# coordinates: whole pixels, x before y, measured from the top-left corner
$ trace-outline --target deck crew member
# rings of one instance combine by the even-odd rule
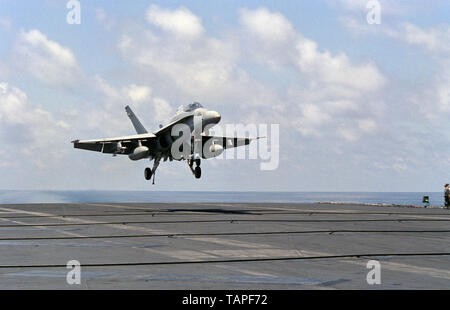
[[[445,208],[449,209],[450,207],[450,188],[449,184],[445,184],[444,187],[444,192],[445,204]]]

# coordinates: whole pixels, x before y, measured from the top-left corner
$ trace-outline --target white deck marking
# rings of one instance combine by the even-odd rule
[[[33,215],[46,216],[50,216],[54,217],[63,221],[80,224],[94,224],[98,222],[92,221],[90,220],[71,217],[55,215],[55,214],[39,212],[27,211],[22,210],[22,213]],[[174,232],[170,232],[165,230],[158,230],[141,227],[134,226],[130,225],[114,224],[106,224],[103,226],[110,227],[125,230],[129,230],[138,231],[156,234],[174,234]],[[39,226],[39,224],[31,224],[34,226]],[[1,211],[7,208],[0,208]],[[11,210],[19,211],[20,210],[10,209]],[[27,225],[31,225],[28,222]]]
[[[256,271],[240,268],[235,265],[219,265],[218,263],[217,267],[229,270],[236,271],[246,274],[256,276],[275,277],[277,277],[277,275],[267,273],[263,272]]]
[[[272,246],[270,245],[252,242],[252,243],[230,239],[226,239],[209,237],[183,237],[183,239],[186,239],[196,241],[213,243],[228,246],[233,246],[247,248],[251,249],[252,248],[272,248]]]
[[[115,208],[122,209],[132,209],[147,210],[147,211],[152,209],[141,207],[135,207],[119,205],[103,204],[92,203],[88,203],[84,205],[95,206],[99,206]]]

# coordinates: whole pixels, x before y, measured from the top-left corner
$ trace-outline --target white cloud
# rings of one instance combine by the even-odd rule
[[[367,98],[382,89],[386,82],[386,78],[373,63],[368,62],[360,64],[355,64],[342,52],[335,55],[326,50],[320,50],[318,44],[314,41],[305,37],[301,32],[295,30],[293,26],[283,15],[262,8],[253,11],[246,9],[240,10],[240,21],[248,35],[244,37],[246,52],[255,62],[269,65],[275,72],[283,67],[296,68],[302,82],[292,86],[285,101],[289,102],[292,106],[287,106],[285,110],[290,114],[284,117],[284,121],[290,124],[305,136],[312,135],[318,137],[331,137],[340,138],[350,142],[356,141],[361,135],[369,133],[357,123],[360,117],[378,117],[383,110],[384,103]],[[346,122],[346,128],[342,129],[342,122]]]
[[[4,83],[0,83],[0,117],[3,123],[12,124],[24,123],[28,120],[21,115],[22,112],[26,111],[27,97],[25,93],[16,88],[10,86],[6,83],[2,82]]]
[[[163,123],[168,121],[170,117],[172,117],[174,113],[174,110],[172,106],[165,100],[161,98],[155,98],[153,101],[154,120],[158,122]]]
[[[0,17],[0,29],[11,30],[12,28],[13,23],[12,22],[10,18],[8,18]]]
[[[67,85],[76,81],[80,76],[80,71],[75,56],[69,48],[65,47],[54,41],[50,40],[38,30],[34,29],[27,32],[23,30],[19,35],[15,48],[15,58],[17,66],[29,73],[34,77],[47,84],[56,85]]]
[[[409,0],[407,5],[399,1],[383,0],[327,0],[331,3],[337,8],[342,10],[347,11],[361,17],[365,22],[366,13],[376,5],[380,4],[379,5],[382,16],[397,16],[404,15],[411,12],[413,9]]]
[[[341,19],[344,25],[352,32],[359,35],[365,35],[369,34],[396,40],[405,44],[409,51],[420,48],[427,53],[430,58],[424,60],[430,62],[433,66],[434,75],[429,76],[423,75],[419,84],[416,80],[406,81],[407,85],[399,85],[399,88],[408,89],[401,96],[398,106],[390,105],[391,115],[398,115],[398,118],[403,120],[404,115],[408,115],[411,121],[428,124],[432,123],[434,127],[442,126],[447,127],[450,108],[450,24],[445,24],[435,25],[427,28],[408,22],[400,22],[396,24],[387,22],[377,26],[368,25],[358,21],[352,17],[346,17]],[[406,128],[404,135],[409,137],[410,140],[418,140],[411,137],[416,133],[410,128]],[[363,131],[366,126],[360,124],[360,127]]]
[[[326,110],[330,110],[336,113],[340,111],[357,111],[359,108],[358,104],[354,101],[346,99],[341,99],[343,100],[334,100],[326,101],[325,104],[328,109]]]
[[[108,14],[104,8],[96,8],[95,11],[95,16],[98,22],[106,28],[104,29],[111,30],[116,24],[116,23],[114,19]]]
[[[152,98],[151,96],[152,90],[149,86],[132,84],[125,86],[119,87],[112,85],[107,81],[99,76],[95,76],[92,80],[91,85],[96,92],[93,98],[96,103],[92,105],[88,113],[84,113],[78,117],[84,119],[83,123],[91,130],[95,129],[100,134],[108,136],[116,136],[129,133],[133,130],[126,115],[124,107],[129,104],[133,110],[139,109],[146,110],[147,106],[151,105]]]
[[[221,40],[204,36],[198,37],[196,41],[186,40],[178,40],[170,36],[159,35],[147,29],[131,33],[127,33],[121,36],[118,43],[119,49],[125,59],[129,61],[140,70],[146,70],[150,76],[162,76],[158,79],[168,78],[175,83],[177,87],[192,96],[208,93],[218,96],[230,87],[229,83],[235,75],[235,63],[237,56],[237,51],[232,41]]]
[[[360,129],[364,132],[370,133],[374,133],[376,130],[377,129],[377,125],[375,121],[370,119],[363,119],[358,121],[358,125]]]
[[[423,117],[434,122],[438,120],[447,123],[448,121],[448,116],[450,112],[450,59],[438,59],[439,68],[438,73],[423,87],[408,95],[405,99],[409,102],[413,104],[418,112],[418,118]]]
[[[196,37],[200,36],[204,31],[200,18],[195,15],[185,8],[181,7],[175,10],[165,9],[161,8],[156,5],[151,5],[146,13],[146,17],[148,22],[162,29],[170,32],[181,37],[189,38]]]
[[[367,0],[338,0],[337,2],[345,8],[351,10],[355,10],[357,11],[366,9]]]
[[[322,111],[321,110],[317,105],[311,104],[305,104],[300,106],[300,108],[305,119],[305,121],[316,124],[321,124],[329,120],[330,116],[326,113]]]
[[[151,90],[149,87],[145,86],[138,86],[134,84],[131,85],[125,88],[125,91],[128,95],[132,101],[134,103],[138,104],[145,101],[149,100],[151,96]]]
[[[411,23],[407,22],[393,26],[386,24],[375,27],[367,27],[367,25],[362,25],[358,28],[361,33],[370,33],[376,35],[383,35],[389,38],[395,39],[408,45],[421,47],[430,55],[435,63],[437,73],[419,88],[415,85],[410,85],[414,90],[404,96],[404,100],[409,103],[414,105],[415,109],[418,113],[414,116],[419,118],[424,117],[429,120],[435,121],[441,118],[443,114],[450,112],[450,68],[450,60],[449,56],[450,48],[450,25],[446,24],[432,27],[426,29]]]
[[[60,160],[65,153],[56,146],[64,142],[64,134],[70,125],[61,120],[57,120],[50,112],[30,102],[27,96],[23,91],[16,87],[12,86],[5,82],[0,82],[0,145],[7,145],[11,152],[8,152],[3,160],[8,160],[16,164],[22,161],[30,161],[36,164],[39,168],[48,167],[49,163],[55,164],[55,160]]]
[[[290,21],[280,13],[270,11],[266,8],[262,7],[255,10],[245,8],[239,9],[240,35],[239,42],[242,58],[263,64],[273,70],[281,70],[284,66],[292,64],[292,58],[295,53],[295,43],[299,38],[300,34],[296,32]]]
[[[255,10],[251,10],[244,8],[239,10],[240,20],[241,24],[249,31],[258,36],[261,40],[268,41],[276,41],[280,42],[290,40],[295,37],[295,32],[291,23],[281,14],[277,12],[271,12],[263,7]]]
[[[352,33],[360,36],[370,34],[374,35],[375,34],[381,34],[393,37],[398,36],[398,32],[394,29],[386,22],[379,24],[369,24],[365,19],[361,19],[360,16],[356,17],[352,16],[342,16],[338,18],[338,19],[342,25],[346,28]]]
[[[312,135],[318,137],[322,136],[323,129],[321,132],[320,128],[324,128],[323,126],[331,120],[330,115],[325,112],[319,105],[313,104],[300,104],[299,109],[300,107],[301,114],[297,115],[294,128],[298,130],[301,134],[306,135]],[[291,120],[290,122],[293,126],[294,125]]]
[[[410,44],[419,45],[424,47],[431,52],[450,52],[450,25],[442,25],[438,27],[434,27],[429,29],[423,29],[411,23],[404,23],[401,28],[401,31],[399,31],[398,36]]]
[[[348,128],[339,128],[337,132],[338,132],[338,135],[342,137],[346,140],[352,142],[358,140],[358,135],[352,129]]]
[[[411,45],[419,46],[431,53],[436,54],[444,53],[445,54],[450,52],[450,24],[443,24],[426,29],[409,22],[405,22],[394,25],[387,23],[383,23],[380,25],[370,25],[359,19],[349,16],[339,17],[342,24],[353,33],[359,35],[365,35],[369,34],[376,35],[382,35],[393,38]]]
[[[129,104],[146,129],[150,131],[157,129],[157,124],[166,123],[175,111],[168,101],[162,98],[152,96],[153,89],[147,86],[132,84],[125,86],[114,86],[104,79],[98,76],[93,79],[92,87],[98,92],[95,98],[96,104],[89,108],[89,113],[82,113],[76,117],[85,125],[89,131],[95,130],[101,135],[110,137],[131,134],[134,130],[125,112],[124,107]]]
[[[333,56],[327,51],[322,52],[318,51],[317,45],[314,41],[307,39],[302,39],[296,46],[298,53],[297,65],[303,73],[310,74],[319,81],[331,85],[337,85],[363,92],[368,91],[374,91],[379,89],[383,86],[385,79],[375,66],[369,63],[357,66],[351,64],[347,56],[343,53]]]

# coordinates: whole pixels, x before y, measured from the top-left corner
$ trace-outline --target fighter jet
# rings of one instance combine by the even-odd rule
[[[151,180],[153,175],[153,185],[155,180],[155,173],[161,161],[186,160],[191,171],[198,180],[201,176],[201,158],[206,159],[219,156],[226,149],[250,144],[252,140],[260,139],[260,137],[251,138],[247,137],[242,138],[234,137],[215,136],[209,135],[209,129],[220,122],[221,116],[218,112],[206,109],[199,102],[194,102],[185,106],[181,106],[176,113],[165,126],[161,125],[159,129],[151,133],[147,131],[128,105],[124,108],[136,131],[136,135],[90,140],[72,140],[75,148],[116,155],[128,155],[129,159],[134,161],[144,159],[154,160],[151,170],[148,166],[144,171],[145,180]],[[183,135],[180,129],[186,128],[188,133]]]

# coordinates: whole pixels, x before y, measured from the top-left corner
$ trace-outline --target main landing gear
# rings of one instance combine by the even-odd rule
[[[154,186],[155,182],[155,173],[158,166],[159,166],[160,158],[156,158],[154,161],[154,164],[152,169],[151,169],[147,167],[144,171],[144,175],[146,180],[150,180],[152,177],[153,175],[153,181],[152,183]]]
[[[191,160],[193,159],[188,159],[187,161],[190,169],[191,171],[197,179],[201,178],[201,170],[200,166],[201,160],[199,159]],[[193,168],[193,165],[195,161],[196,166],[197,167]]]
[[[195,178],[200,179],[201,177],[201,170],[200,166],[201,160],[199,159],[188,159],[187,161],[190,169],[193,174],[194,174]],[[144,171],[144,176],[146,180],[151,180],[153,176],[153,180],[152,184],[155,184],[155,172],[160,162],[160,158],[155,158],[153,168],[151,169],[147,167]],[[195,169],[194,166],[194,161],[195,163]]]
[[[145,168],[144,172],[145,178],[146,180],[150,180],[152,176],[152,171],[151,169],[147,167],[148,168]]]

